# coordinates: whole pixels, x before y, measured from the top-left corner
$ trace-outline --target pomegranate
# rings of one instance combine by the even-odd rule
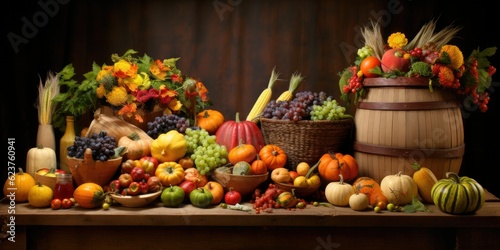
[[[383,55],[381,61],[381,67],[383,72],[386,73],[397,71],[404,72],[408,72],[411,64],[409,56],[406,57],[403,55],[408,54],[402,49],[388,49]]]

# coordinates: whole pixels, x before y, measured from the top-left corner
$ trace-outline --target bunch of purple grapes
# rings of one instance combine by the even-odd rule
[[[85,150],[89,147],[92,151],[92,157],[94,161],[106,161],[114,157],[115,153],[114,149],[118,146],[115,138],[106,134],[105,130],[100,132],[92,134],[90,137],[84,137],[76,136],[75,139],[74,144],[67,148],[67,155],[71,157],[82,159],[84,158]]]
[[[176,130],[181,133],[185,133],[186,130],[189,126],[189,120],[184,117],[179,116],[174,114],[166,115],[155,117],[155,119],[147,124],[147,129],[148,127],[147,133],[151,138],[156,139],[159,135],[167,132],[171,130]]]
[[[314,105],[322,105],[325,100],[329,97],[326,92],[301,91],[294,94],[294,98],[289,101],[281,101],[271,100],[264,108],[262,116],[263,118],[285,120],[291,121],[310,120],[310,113],[312,110]]]

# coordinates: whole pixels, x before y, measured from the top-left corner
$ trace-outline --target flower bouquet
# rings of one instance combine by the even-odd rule
[[[94,61],[91,71],[84,74],[85,78],[80,84],[71,78],[75,75],[73,65],[68,65],[59,73],[61,77],[61,85],[66,85],[68,91],[55,98],[62,110],[64,108],[67,114],[78,111],[79,115],[90,108],[107,107],[116,115],[122,117],[128,121],[146,125],[145,117],[151,114],[175,114],[189,119],[191,124],[195,125],[196,114],[212,104],[210,99],[208,90],[201,81],[189,76],[182,74],[181,70],[177,68],[176,63],[180,58],[154,59],[145,54],[141,57],[136,56],[137,51],[130,49],[120,56],[116,54],[111,55],[112,64],[97,65]],[[75,102],[75,98],[80,100]]]
[[[361,30],[365,43],[364,47],[358,49],[355,63],[341,71],[339,84],[343,100],[350,102],[349,95],[354,95],[354,102],[366,94],[363,84],[365,79],[376,77],[394,78],[399,77],[424,77],[429,79],[429,87],[430,91],[437,87],[452,91],[463,108],[471,109],[477,106],[481,112],[485,112],[490,98],[488,92],[492,79],[492,75],[496,72],[496,68],[489,64],[488,58],[496,53],[496,47],[487,48],[483,50],[476,49],[465,59],[462,52],[457,46],[448,43],[453,39],[460,28],[449,26],[435,33],[436,22],[432,21],[423,26],[413,40],[409,41],[404,33],[398,32],[391,34],[385,43],[382,37],[379,24],[372,22],[372,27],[365,27]]]

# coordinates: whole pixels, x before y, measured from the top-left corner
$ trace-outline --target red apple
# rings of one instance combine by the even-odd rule
[[[295,178],[299,176],[298,172],[294,170],[290,170],[289,173],[291,181],[295,180]]]
[[[123,188],[129,187],[133,180],[131,175],[127,173],[123,173],[122,175],[121,173],[118,179],[122,188]]]
[[[141,191],[140,183],[138,182],[133,181],[129,186],[128,189],[128,195],[133,195],[131,196],[138,195],[139,195]]]
[[[185,194],[186,197],[189,197],[190,193],[197,188],[196,182],[195,184],[194,182],[187,180],[182,181],[179,185],[183,190]]]
[[[139,184],[140,188],[140,192],[141,194],[145,194],[149,192],[149,187],[146,181],[147,180],[143,180],[139,183],[140,185]]]
[[[145,171],[143,168],[139,167],[135,167],[131,170],[130,174],[132,178],[132,180],[138,182],[142,181],[144,177]]]
[[[160,191],[162,188],[161,180],[156,176],[151,176],[147,181],[148,187],[148,191],[152,193],[155,192]]]
[[[118,193],[119,193],[121,189],[121,185],[120,180],[116,179],[118,180],[112,180],[108,186],[109,190],[109,192]]]
[[[381,61],[381,67],[383,72],[386,73],[396,71],[404,72],[408,72],[410,68],[411,63],[410,58],[409,56],[405,58],[404,54],[408,53],[401,49],[388,49],[383,55]]]
[[[159,164],[158,160],[155,158],[151,156],[144,156],[139,160],[140,164],[139,165],[144,169],[146,173],[150,174],[151,176],[155,175],[155,173],[156,169]]]

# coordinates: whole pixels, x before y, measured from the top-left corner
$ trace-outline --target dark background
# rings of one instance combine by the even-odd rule
[[[363,45],[358,28],[381,17],[384,38],[394,32],[404,32],[410,40],[430,19],[437,19],[438,30],[452,24],[462,27],[453,43],[461,48],[466,57],[473,49],[499,46],[498,12],[486,1],[471,1],[461,6],[455,1],[408,0],[392,1],[375,1],[347,0],[332,1],[286,0],[262,1],[258,0],[184,1],[153,0],[147,1],[128,0],[112,1],[41,0],[37,1],[4,1],[2,19],[2,51],[3,63],[1,119],[3,154],[7,156],[7,138],[15,138],[16,165],[24,168],[27,151],[35,145],[38,122],[35,105],[40,77],[44,81],[48,71],[58,72],[67,64],[72,63],[79,77],[90,70],[94,61],[101,65],[111,62],[110,54],[122,54],[128,49],[134,49],[155,58],[181,57],[178,66],[184,73],[199,78],[208,88],[216,109],[220,110],[227,119],[233,119],[237,111],[245,117],[259,94],[266,87],[273,66],[286,81],[296,70],[307,77],[299,90],[324,91],[339,98],[338,73],[354,61],[356,50]],[[490,107],[487,113],[464,113],[466,150],[460,174],[474,178],[490,191],[499,196],[500,190],[492,173],[498,172],[495,154],[499,153],[498,113],[498,83],[492,89]],[[14,47],[7,37],[14,33],[27,39]],[[288,87],[287,81],[275,85],[273,99]],[[38,23],[33,30],[23,35],[26,20]],[[78,126],[88,126],[89,117],[81,117]],[[489,60],[498,67],[498,54]],[[62,131],[56,131],[56,142],[60,139]],[[2,181],[6,179],[6,170],[1,170]],[[348,111],[354,115],[354,108],[350,107]],[[497,73],[493,79],[499,82]]]

